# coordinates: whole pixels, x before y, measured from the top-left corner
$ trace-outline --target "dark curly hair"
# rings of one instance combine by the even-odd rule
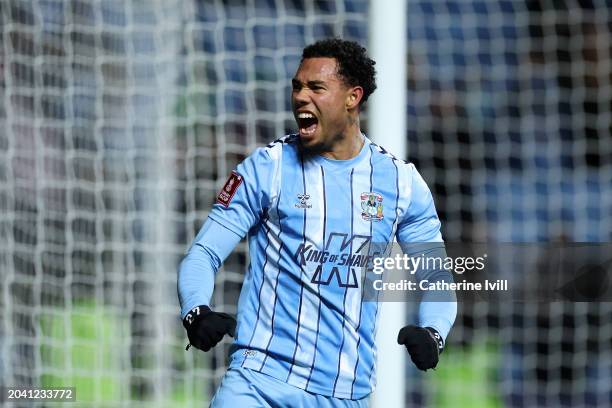
[[[369,58],[366,49],[357,43],[336,38],[331,38],[318,41],[304,48],[302,55],[302,60],[309,58],[327,57],[336,59],[338,66],[338,73],[347,85],[352,86],[361,86],[364,91],[360,105],[367,101],[368,97],[373,93],[376,88],[376,71],[374,67],[375,61]]]

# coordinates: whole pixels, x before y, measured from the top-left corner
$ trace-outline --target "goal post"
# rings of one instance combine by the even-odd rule
[[[369,42],[368,47],[370,55],[376,62],[377,78],[377,89],[368,104],[368,135],[374,141],[399,158],[405,159],[407,154],[406,143],[406,70],[407,40],[406,36],[407,0],[386,1],[382,7],[380,2],[371,0],[369,8]],[[377,345],[377,385],[372,397],[372,407],[387,408],[403,407],[405,402],[406,378],[405,374],[407,358],[403,347],[397,344],[397,337],[400,328],[407,324],[407,302],[381,302],[376,341]]]

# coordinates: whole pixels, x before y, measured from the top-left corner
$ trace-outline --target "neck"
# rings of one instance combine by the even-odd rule
[[[365,142],[365,140],[360,129],[359,122],[357,121],[350,124],[347,128],[336,140],[331,150],[319,153],[322,156],[330,159],[339,160],[348,160],[357,156],[360,152]]]

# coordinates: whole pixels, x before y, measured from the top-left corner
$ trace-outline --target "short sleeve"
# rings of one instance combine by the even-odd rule
[[[436,211],[432,195],[427,185],[412,163],[408,167],[406,177],[409,177],[409,188],[410,200],[408,208],[399,222],[396,237],[399,242],[442,242],[442,238],[440,230],[441,225]]]
[[[276,166],[276,161],[272,159],[265,148],[257,148],[254,153],[241,162],[231,174],[218,195],[209,217],[242,237],[246,235],[251,228],[258,223],[264,212],[270,205],[272,198],[271,190]]]

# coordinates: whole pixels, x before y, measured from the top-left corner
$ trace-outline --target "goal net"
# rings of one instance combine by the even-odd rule
[[[219,188],[233,167],[251,151],[295,129],[289,103],[290,81],[305,45],[323,37],[338,36],[368,44],[368,0],[205,0],[201,1],[9,0],[0,2],[0,248],[0,386],[74,386],[83,406],[201,406],[209,401],[225,370],[229,342],[207,354],[185,349],[186,340],[178,315],[175,270],[207,214]],[[606,242],[612,239],[611,22],[608,2],[425,1],[408,1],[408,56],[398,55],[398,63],[408,63],[407,89],[408,158],[415,163],[433,191],[447,241]],[[424,375],[407,366],[407,403],[414,405],[600,405],[610,404],[612,371],[610,303],[500,304],[464,303],[437,373]],[[240,243],[216,277],[215,309],[233,314],[248,258],[246,246]]]
[[[431,187],[441,217],[445,239],[451,242],[509,242],[528,243],[609,242],[612,238],[612,182],[611,49],[610,36],[612,22],[608,1],[414,1],[409,2],[408,25],[408,154]],[[451,343],[435,380],[427,383],[429,402],[454,406],[506,405],[511,406],[606,406],[612,404],[612,387],[606,379],[612,372],[612,325],[606,317],[611,311],[609,296],[606,302],[574,303],[542,299],[504,304],[477,302],[460,303],[458,319],[449,339]],[[410,398],[422,403],[423,395],[413,392]],[[515,274],[535,272],[516,270]],[[596,284],[609,285],[605,280]]]

